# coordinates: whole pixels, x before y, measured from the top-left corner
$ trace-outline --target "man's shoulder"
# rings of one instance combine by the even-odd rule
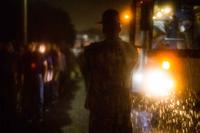
[[[128,42],[121,40],[121,44],[123,45],[121,45],[128,55],[132,57],[137,58],[138,54],[137,50],[135,46],[129,42]]]
[[[100,42],[95,42],[91,43],[88,47],[97,47],[102,45],[106,42],[104,41],[98,41]]]
[[[99,41],[101,42],[94,42],[90,44],[90,45],[85,47],[85,50],[88,51],[97,49],[103,45],[104,43],[104,41]]]
[[[137,49],[134,47],[135,46],[130,43],[122,40],[121,41],[122,46],[123,46],[127,49],[136,51],[135,50]]]
[[[120,40],[120,43],[125,46],[128,47],[135,47],[132,45],[130,45],[132,44],[123,40]]]

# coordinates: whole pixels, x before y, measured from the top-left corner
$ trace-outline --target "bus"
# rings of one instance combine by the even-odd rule
[[[132,8],[132,13],[136,16],[130,27],[130,39],[134,45],[138,50],[139,55],[137,64],[133,71],[133,110],[132,117],[135,132],[179,132],[185,133],[190,132],[199,132],[200,126],[199,119],[200,121],[200,114],[199,109],[200,101],[198,97],[200,93],[200,83],[198,80],[200,77],[200,69],[199,71],[200,63],[200,4],[196,1],[190,1],[150,0],[140,0],[138,1],[133,1]]]

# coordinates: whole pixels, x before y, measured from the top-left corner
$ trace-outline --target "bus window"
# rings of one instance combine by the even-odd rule
[[[154,7],[153,18],[153,35],[152,48],[155,49],[199,49],[199,45],[200,27],[199,19],[200,15],[200,6],[195,6],[191,5],[187,6],[184,5],[180,7],[175,10],[174,6],[164,5],[156,5],[155,3]]]

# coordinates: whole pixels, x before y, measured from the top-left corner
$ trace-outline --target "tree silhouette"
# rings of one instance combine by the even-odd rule
[[[53,7],[44,2],[34,2],[36,3],[32,3],[29,5],[28,16],[28,40],[31,41],[46,41],[56,43],[65,42],[65,43],[70,45],[71,46],[74,44],[76,36],[76,31],[75,33],[74,27],[68,14],[64,11],[60,9],[56,8]]]
[[[6,0],[7,1],[2,1],[0,5],[0,20],[1,18],[0,25],[0,41],[2,42],[6,42],[16,40],[19,38],[21,31],[21,5],[20,1]]]

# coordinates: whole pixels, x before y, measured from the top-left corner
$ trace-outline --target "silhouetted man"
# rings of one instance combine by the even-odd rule
[[[124,42],[119,38],[119,34],[121,30],[120,25],[119,19],[119,15],[117,11],[113,9],[107,9],[103,14],[101,23],[103,26],[103,32],[105,36],[105,40],[97,43],[93,43],[85,49],[84,56],[85,61],[83,67],[83,72],[85,76],[86,80],[87,94],[86,103],[86,107],[90,110],[89,129],[89,133],[132,133],[132,128],[130,116],[131,106],[130,94],[131,84],[131,72],[135,63],[136,56],[136,52],[134,48],[130,45]]]

